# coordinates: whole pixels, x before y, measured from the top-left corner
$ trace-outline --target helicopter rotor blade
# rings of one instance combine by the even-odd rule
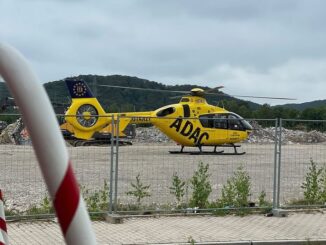
[[[185,94],[190,92],[188,91],[178,91],[172,90],[156,89],[146,88],[130,87],[123,86],[109,85],[98,85],[101,86],[106,87],[119,88],[126,89],[139,90],[143,90],[155,92],[167,92],[176,93],[180,93]]]
[[[219,92],[221,92],[219,90],[225,87],[223,86],[217,86],[217,87],[205,90],[205,94],[208,94],[212,92],[213,91],[217,91],[214,93]]]
[[[241,95],[232,95],[224,94],[218,90],[224,88],[224,86],[219,86],[214,88],[210,89],[204,91],[204,94],[209,95],[213,95],[223,97],[228,97],[233,98],[231,97],[246,98],[264,99],[283,100],[297,100],[294,98],[277,97],[261,96]],[[122,86],[114,85],[97,85],[99,86],[115,88],[129,89],[134,90],[138,90],[156,92],[167,92],[172,93],[189,94],[189,91],[170,90],[160,89],[145,88],[133,87]],[[177,98],[179,97],[175,96],[171,98]],[[208,92],[210,91],[218,91],[216,92]]]
[[[296,98],[292,98],[280,97],[275,97],[263,96],[259,96],[243,95],[219,95],[221,96],[225,96],[244,98],[249,98],[264,99],[282,100],[297,100]]]

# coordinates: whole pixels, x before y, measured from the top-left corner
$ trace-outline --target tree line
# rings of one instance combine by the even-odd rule
[[[103,85],[114,85],[130,87],[135,87],[176,91],[174,90],[190,91],[192,88],[197,87],[205,89],[210,89],[207,87],[187,84],[183,85],[167,85],[135,77],[116,75],[105,76],[89,75],[81,75],[76,78],[84,79],[102,105],[105,111],[110,112],[143,111],[154,110],[166,105],[177,103],[181,97],[179,93],[169,93],[111,88],[100,86]],[[221,96],[209,95],[207,98],[208,103],[219,106],[236,113],[245,118],[270,119],[278,118],[291,119],[318,120],[326,120],[326,105],[315,106],[301,110],[283,106],[271,106],[267,104],[260,105],[249,101],[240,100],[235,98],[228,98]],[[49,82],[44,85],[54,107],[61,108],[57,113],[62,113],[66,107],[70,106],[70,98],[64,80]],[[2,97],[10,95],[3,83],[0,83],[0,90]],[[5,110],[2,114],[9,112]]]
[[[268,119],[281,118],[285,119],[316,120],[326,120],[326,105],[321,106],[314,108],[307,108],[303,110],[299,110],[282,106],[271,106],[268,104],[264,104],[260,106],[256,109],[250,109],[249,105],[245,102],[238,102],[231,100],[227,101],[223,101],[225,109],[232,111],[240,115],[245,118]]]

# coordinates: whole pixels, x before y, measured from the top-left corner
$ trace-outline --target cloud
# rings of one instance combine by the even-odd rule
[[[200,75],[206,80],[208,85],[213,87],[221,84],[225,86],[225,92],[229,94],[233,94],[261,96],[284,97],[296,98],[297,99],[296,103],[321,99],[325,99],[324,91],[326,74],[326,59],[315,60],[303,59],[299,59],[297,60],[292,60],[271,68],[265,71],[259,71],[254,68],[234,67],[227,64],[215,67],[205,74]],[[280,101],[256,99],[255,101],[259,103],[280,104]],[[289,101],[285,101],[282,103],[289,103]]]
[[[326,54],[325,44],[326,40],[325,22],[326,18],[324,11],[326,2],[321,0],[280,0],[270,1],[250,0],[246,1],[238,0],[218,1],[212,0],[202,1],[184,0],[176,1],[172,0],[162,1],[141,0],[121,1],[103,0],[95,1],[85,0],[59,1],[51,0],[41,1],[1,0],[0,6],[3,11],[0,16],[0,39],[17,47],[31,62],[36,71],[44,82],[61,79],[67,76],[82,74],[120,74],[134,76],[170,84],[190,83],[202,85],[222,83],[234,94],[264,94],[290,96],[306,99],[323,98],[319,91],[325,90],[323,82]],[[311,97],[307,92],[308,87],[313,91]],[[300,89],[290,90],[293,86]]]

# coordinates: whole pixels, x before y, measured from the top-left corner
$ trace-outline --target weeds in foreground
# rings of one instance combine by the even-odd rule
[[[87,208],[89,212],[95,212],[104,211],[108,210],[108,201],[109,203],[108,197],[109,187],[106,180],[104,183],[103,189],[92,191],[91,191],[84,186],[81,186],[80,189],[85,202]],[[31,206],[24,212],[28,215],[50,214],[54,214],[55,210],[54,211],[53,205],[49,197],[45,196],[42,200],[40,205],[35,204]],[[9,215],[11,214],[10,210],[5,212]],[[17,215],[17,211],[12,214]]]
[[[52,214],[54,213],[54,209],[51,201],[49,197],[47,196],[45,196],[42,200],[41,204],[39,205],[34,205],[30,206],[30,207],[26,212],[27,215],[31,215],[46,214]]]
[[[131,195],[135,197],[136,197],[137,203],[139,207],[141,205],[141,201],[143,198],[151,196],[150,192],[149,191],[150,185],[145,185],[141,182],[140,175],[139,173],[136,177],[136,183],[133,183],[132,181],[131,185],[133,189],[134,190],[126,192],[127,195]]]
[[[192,207],[205,208],[208,204],[208,198],[212,190],[211,184],[209,179],[210,175],[208,172],[209,168],[209,164],[203,165],[205,164],[201,162],[198,166],[198,170],[194,172],[194,174],[190,181],[192,190],[193,190],[191,199],[190,200],[190,206]]]
[[[248,209],[249,205],[249,199],[251,187],[250,177],[247,171],[246,172],[241,164],[237,169],[232,176],[227,179],[227,184],[223,185],[221,198],[217,200],[215,205],[219,208],[225,208],[225,210],[216,210],[216,214],[220,215],[227,214],[232,210],[236,209],[237,214],[242,215],[246,214],[251,211]]]
[[[178,208],[181,204],[183,198],[185,194],[185,188],[186,182],[181,179],[177,174],[176,172],[175,172],[172,177],[172,185],[173,186],[169,187],[170,191],[170,193],[174,195],[176,198]]]
[[[217,201],[221,204],[221,206],[235,207],[239,208],[244,207],[248,207],[248,203],[249,203],[248,199],[250,195],[251,185],[250,178],[248,172],[244,170],[243,166],[241,164],[241,166],[237,168],[237,169],[230,178],[227,179],[227,183],[223,186],[222,191],[222,196],[220,200]]]
[[[306,173],[305,180],[302,184],[301,187],[304,191],[304,202],[309,205],[318,204],[324,204],[326,201],[326,167],[318,168],[316,161],[315,163],[311,158],[310,162],[309,171]]]
[[[305,177],[305,180],[301,186],[301,187],[304,191],[304,197],[306,201],[310,204],[314,204],[318,202],[320,199],[320,193],[321,189],[319,185],[320,181],[320,176],[323,170],[323,169],[317,167],[317,165],[311,158],[310,162],[309,173],[308,171]]]
[[[196,242],[192,236],[189,236],[188,239],[187,243],[192,244],[190,245],[194,245]]]
[[[87,208],[89,212],[95,212],[104,211],[108,210],[109,204],[109,186],[106,180],[105,180],[103,185],[103,189],[92,191],[92,192],[84,187],[85,186],[81,187],[81,191],[85,201],[86,205]]]
[[[216,209],[215,214],[222,215],[233,213],[240,215],[246,214],[252,211],[249,207],[249,200],[251,189],[251,179],[248,173],[241,164],[223,186],[222,191],[222,196],[214,202],[209,202],[209,197],[212,191],[212,186],[210,180],[209,165],[200,162],[197,168],[190,179],[186,180],[181,179],[176,172],[173,174],[169,188],[171,194],[175,196],[177,203],[177,210],[175,204],[171,203],[147,204],[142,206],[142,200],[146,197],[151,196],[150,189],[150,185],[146,185],[142,182],[140,174],[137,175],[135,181],[131,183],[131,190],[125,193],[136,198],[136,202],[132,204],[119,203],[118,207],[118,211],[137,212],[144,210],[155,210],[158,212],[175,212],[179,209],[184,209],[184,212],[191,212],[192,208],[207,209]],[[88,190],[83,186],[80,188],[89,212],[94,213],[108,210],[109,202],[109,187],[107,181],[104,181],[103,189],[97,190]],[[37,215],[37,214],[54,213],[52,204],[46,196],[42,201],[41,205],[34,205],[25,213]],[[259,207],[267,208],[269,211],[270,204],[266,200],[266,193],[263,189],[258,198]],[[190,197],[190,201],[183,202],[189,186],[191,188]],[[317,182],[326,184],[326,169],[324,182]],[[324,175],[320,172],[320,179]]]

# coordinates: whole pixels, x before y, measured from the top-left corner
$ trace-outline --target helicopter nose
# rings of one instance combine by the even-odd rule
[[[253,130],[246,130],[247,134],[247,138],[248,137],[251,135],[252,131]]]

